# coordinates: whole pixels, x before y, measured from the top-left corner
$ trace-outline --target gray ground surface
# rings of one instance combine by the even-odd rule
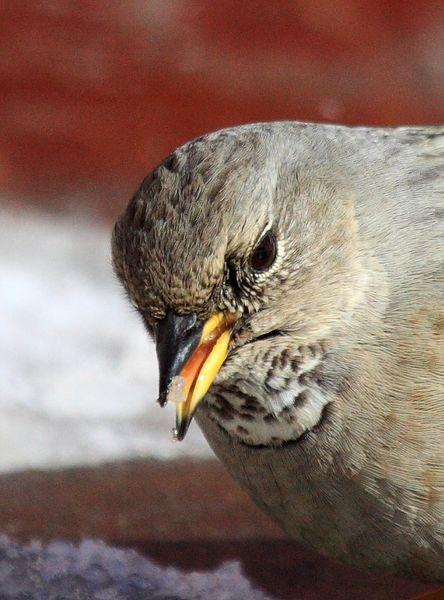
[[[108,546],[102,542],[86,540],[77,546],[57,541],[43,548],[39,542],[20,547],[4,536],[0,541],[0,598],[7,600],[37,599],[42,600],[115,600],[121,599],[140,600],[265,600],[272,598],[252,587],[242,573],[238,562],[225,563],[213,571],[186,573],[174,568],[161,568],[132,550],[122,550]]]

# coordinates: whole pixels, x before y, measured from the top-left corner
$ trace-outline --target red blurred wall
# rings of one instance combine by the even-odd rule
[[[249,121],[280,119],[296,119],[366,124],[444,123],[444,1],[331,0],[327,1],[249,0],[83,0],[23,0],[0,5],[0,182],[2,199],[18,203],[44,203],[52,208],[85,206],[94,215],[114,217],[148,170],[177,145],[208,130]]]

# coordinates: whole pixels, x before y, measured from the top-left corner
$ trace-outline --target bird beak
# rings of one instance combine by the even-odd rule
[[[184,438],[198,405],[210,387],[226,358],[234,319],[221,313],[215,314],[205,322],[198,320],[195,314],[181,316],[171,312],[157,325],[156,345],[159,367],[159,401],[163,406],[168,400],[177,404],[175,437],[180,441]]]

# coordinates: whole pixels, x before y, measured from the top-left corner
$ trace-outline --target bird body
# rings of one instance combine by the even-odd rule
[[[206,135],[178,149],[148,177],[117,224],[112,242],[115,270],[154,338],[170,310],[179,316],[192,314],[203,323],[217,312],[229,315],[231,341],[225,360],[195,415],[214,451],[252,498],[291,536],[313,548],[347,563],[435,581],[444,581],[444,127],[379,129],[283,122],[242,126]]]

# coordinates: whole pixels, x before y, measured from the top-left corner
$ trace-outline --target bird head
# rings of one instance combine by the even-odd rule
[[[346,187],[338,163],[337,150],[324,135],[317,139],[307,135],[303,126],[279,123],[272,125],[243,126],[206,135],[176,150],[146,178],[115,226],[112,241],[113,264],[131,302],[140,314],[148,331],[156,343],[160,375],[160,402],[172,401],[177,404],[176,421],[177,437],[182,440],[196,408],[215,384],[232,388],[241,373],[252,396],[262,399],[265,382],[262,373],[269,368],[270,360],[285,353],[292,360],[303,348],[328,339],[338,327],[346,321],[358,297],[359,250],[353,207],[353,191]],[[275,413],[286,404],[281,397],[270,410]],[[273,387],[269,381],[268,392],[272,397]]]

